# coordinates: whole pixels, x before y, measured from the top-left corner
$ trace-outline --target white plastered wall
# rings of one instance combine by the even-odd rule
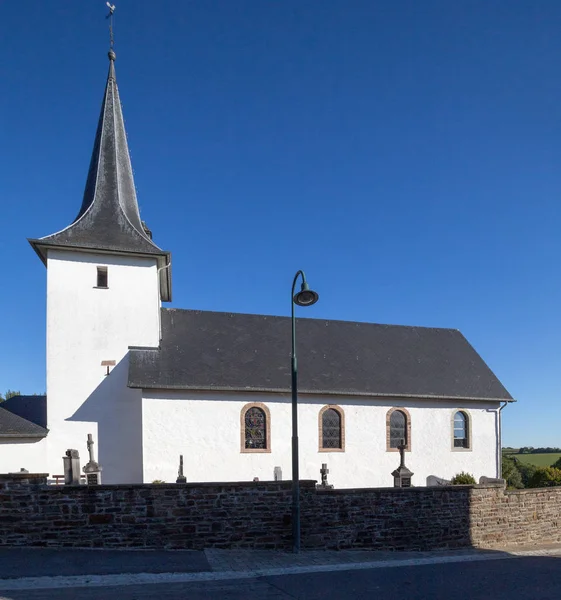
[[[103,481],[107,483],[141,482],[142,478],[142,455],[141,392],[127,388],[128,346],[157,346],[160,338],[160,302],[156,259],[52,250],[48,252],[47,271],[47,425],[50,431],[43,449],[44,470],[52,474],[63,474],[62,456],[68,448],[79,449],[82,467],[88,460],[86,442],[88,433],[93,433],[95,454],[103,468]],[[108,289],[97,289],[97,266],[106,267],[108,271]],[[106,377],[106,368],[100,362],[114,359],[116,364]]]
[[[24,468],[31,472],[37,473],[46,472],[45,454],[47,449],[47,443],[46,439],[29,438],[7,438],[0,441],[0,473],[10,473],[17,472]]]
[[[329,482],[340,488],[393,486],[392,472],[399,464],[399,453],[386,450],[386,414],[391,407],[405,407],[411,416],[411,451],[406,453],[406,465],[414,472],[413,485],[424,486],[428,475],[449,478],[463,470],[471,473],[478,479],[481,475],[497,477],[497,402],[455,402],[432,400],[416,400],[300,395],[299,400],[300,479],[319,479],[322,462],[330,469]],[[291,400],[289,395],[275,394],[243,394],[215,392],[177,392],[169,391],[144,391],[142,412],[143,432],[144,480],[150,482],[157,479],[172,482],[176,479],[180,453],[184,455],[185,475],[189,481],[247,481],[257,477],[261,480],[272,480],[275,465],[282,467],[283,479],[291,479]],[[271,417],[271,453],[244,453],[240,451],[240,414],[244,405],[259,401],[268,407]],[[325,404],[337,404],[345,413],[345,452],[318,452],[318,413]],[[459,407],[469,413],[472,429],[470,450],[452,450],[452,415]]]

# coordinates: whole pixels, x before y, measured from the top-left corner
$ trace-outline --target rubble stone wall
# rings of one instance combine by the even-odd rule
[[[291,482],[262,482],[84,486],[72,487],[46,485],[46,475],[40,474],[0,475],[0,546],[30,546],[124,548],[240,548],[289,549],[291,545]],[[506,492],[501,484],[397,489],[393,488],[317,490],[314,481],[301,481],[302,548],[423,550],[474,546],[498,549],[508,545],[561,541],[561,488]]]

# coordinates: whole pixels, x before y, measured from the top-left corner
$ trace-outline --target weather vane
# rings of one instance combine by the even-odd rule
[[[113,50],[114,43],[113,30],[113,16],[115,9],[115,5],[110,4],[110,2],[106,2],[107,7],[109,8],[109,12],[106,18],[109,19],[110,42],[110,50]]]

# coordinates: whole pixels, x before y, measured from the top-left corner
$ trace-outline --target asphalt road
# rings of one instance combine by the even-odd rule
[[[29,590],[0,593],[0,600],[89,600],[111,598],[122,600],[143,600],[151,597],[160,600],[246,600],[252,598],[259,600],[331,600],[335,599],[368,600],[382,598],[386,600],[557,600],[561,599],[561,557],[529,557],[512,559],[444,564],[410,567],[332,572],[281,576],[213,582],[87,588],[74,588],[62,590]]]

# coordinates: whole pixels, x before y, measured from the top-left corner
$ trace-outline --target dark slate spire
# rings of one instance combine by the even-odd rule
[[[115,73],[115,52],[109,51],[109,71],[82,204],[76,219],[71,225],[57,233],[30,242],[45,263],[48,247],[59,247],[115,253],[158,255],[161,266],[169,265],[170,255],[154,244],[150,232],[141,220],[138,205],[124,122]],[[163,270],[162,291],[163,300],[170,295],[169,267]]]

